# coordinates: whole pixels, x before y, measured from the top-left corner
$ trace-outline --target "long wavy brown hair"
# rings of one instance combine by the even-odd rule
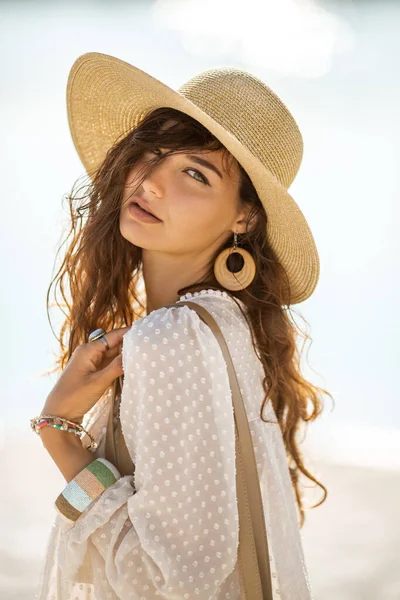
[[[73,188],[67,197],[69,205],[68,232],[56,256],[56,260],[63,246],[67,245],[64,257],[47,290],[47,312],[50,323],[49,307],[56,306],[62,309],[64,318],[58,338],[61,350],[52,373],[63,369],[77,346],[86,342],[89,333],[98,326],[108,330],[130,325],[145,313],[145,305],[141,289],[142,271],[141,249],[122,237],[119,227],[120,208],[127,176],[145,152],[162,147],[171,152],[222,151],[224,167],[227,160],[235,160],[225,147],[201,124],[182,112],[167,107],[151,110],[137,127],[122,136],[108,152],[102,164],[82,190]],[[302,494],[300,488],[299,471],[323,490],[323,497],[313,508],[323,503],[327,496],[327,489],[305,467],[297,438],[301,428],[321,414],[323,406],[322,392],[332,397],[330,393],[304,379],[300,371],[300,358],[306,341],[311,339],[308,333],[300,329],[293,318],[287,296],[290,287],[286,273],[269,244],[266,235],[267,216],[249,176],[238,162],[240,173],[238,207],[250,208],[246,233],[238,235],[238,245],[252,253],[256,264],[256,276],[246,289],[229,293],[243,301],[247,308],[247,315],[243,313],[248,322],[256,352],[263,364],[265,375],[263,382],[265,396],[259,413],[262,420],[265,403],[271,401],[281,429],[302,526],[305,520]],[[204,278],[176,291],[178,295],[210,288],[224,290],[216,280],[212,264]],[[156,155],[145,164],[141,180],[164,157]],[[228,268],[234,273],[242,266],[238,254],[229,257]],[[230,239],[218,249],[215,255],[232,244]],[[53,288],[55,303],[50,305],[50,295]],[[297,346],[300,337],[303,341],[302,349]],[[57,300],[58,289],[64,302]]]

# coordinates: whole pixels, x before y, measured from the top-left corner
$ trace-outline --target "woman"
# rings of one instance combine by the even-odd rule
[[[92,181],[87,195],[71,197],[71,241],[54,281],[59,285],[68,309],[61,333],[61,354],[57,365],[63,372],[33,425],[68,484],[56,501],[58,514],[51,536],[38,599],[90,598],[101,599],[237,599],[242,596],[237,564],[238,538],[234,416],[226,364],[213,332],[192,309],[175,303],[188,299],[205,307],[215,318],[228,344],[242,394],[253,442],[265,514],[274,598],[303,600],[312,597],[302,549],[296,504],[302,527],[304,514],[298,471],[318,485],[327,491],[304,466],[297,439],[300,427],[321,413],[321,389],[301,377],[295,327],[289,316],[290,305],[305,300],[314,291],[319,275],[319,260],[312,235],[304,217],[287,190],[301,163],[302,138],[294,119],[282,101],[262,81],[247,73],[233,68],[211,69],[200,74],[175,91],[129,64],[110,56],[91,52],[78,58],[69,75],[67,96],[69,121],[75,146]],[[105,455],[105,443],[111,407],[111,385],[124,373],[120,413],[123,436],[135,468],[125,477]],[[87,336],[101,326],[103,330],[89,342]],[[70,297],[64,292],[64,280],[68,281]]]

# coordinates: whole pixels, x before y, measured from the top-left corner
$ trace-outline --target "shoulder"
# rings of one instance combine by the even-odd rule
[[[245,303],[231,297],[225,292],[209,289],[194,294],[189,293],[181,297],[177,304],[155,310],[148,315],[135,321],[123,338],[127,340],[134,338],[152,338],[171,337],[175,339],[181,334],[189,336],[208,332],[212,336],[208,326],[202,320],[194,309],[187,305],[178,303],[189,301],[204,307],[218,321],[230,321],[235,325],[239,320],[245,321],[239,306],[245,310]]]
[[[187,306],[173,305],[175,306],[163,307],[153,311],[148,315],[137,320],[127,332],[124,337],[124,342],[134,339],[140,338],[145,342],[156,339],[162,341],[170,338],[176,339],[181,335],[188,335],[200,327],[200,320],[197,314]]]
[[[225,374],[226,368],[220,344],[211,329],[198,315],[195,310],[185,305],[173,305],[155,310],[148,315],[136,321],[124,336],[122,349],[123,367],[125,374],[129,373],[130,378],[145,377],[149,384],[154,385],[162,377],[165,385],[174,385],[170,377],[180,385],[194,377],[203,378],[207,382],[209,377],[213,378],[216,372]]]
[[[168,360],[168,356],[178,358],[182,355],[192,356],[194,352],[199,355],[206,348],[214,345],[216,341],[209,327],[202,321],[194,310],[187,306],[174,305],[154,310],[148,315],[135,321],[123,338],[123,354],[127,358],[134,355],[144,360],[150,361]]]
[[[168,353],[173,355],[185,352],[189,348],[196,349],[196,353],[220,346],[210,328],[190,306],[177,304],[155,310],[148,315],[135,321],[123,338],[123,348],[133,351],[137,354],[144,353],[144,358],[152,356],[156,353],[163,355]],[[243,323],[244,318],[238,305],[226,292],[219,292],[215,290],[204,290],[196,294],[188,294],[181,296],[180,301],[189,301],[202,305],[215,319],[227,337],[234,328],[235,332]]]

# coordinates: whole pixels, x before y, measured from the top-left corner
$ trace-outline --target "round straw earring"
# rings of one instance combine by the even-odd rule
[[[238,290],[246,288],[253,280],[255,276],[256,270],[255,262],[251,254],[245,249],[237,247],[237,234],[235,231],[234,236],[234,247],[224,249],[217,257],[214,264],[214,274],[218,282],[224,287],[229,290]],[[228,267],[229,258],[236,253],[242,257],[243,264],[239,271],[235,272],[231,271]]]

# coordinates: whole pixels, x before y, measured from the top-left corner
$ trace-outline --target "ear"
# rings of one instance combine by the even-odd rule
[[[243,211],[239,214],[235,223],[235,229],[232,231],[236,231],[238,233],[246,233],[246,230],[252,232],[256,224],[256,216],[254,215],[252,219],[248,223],[249,216],[251,211],[251,207],[249,207]]]

